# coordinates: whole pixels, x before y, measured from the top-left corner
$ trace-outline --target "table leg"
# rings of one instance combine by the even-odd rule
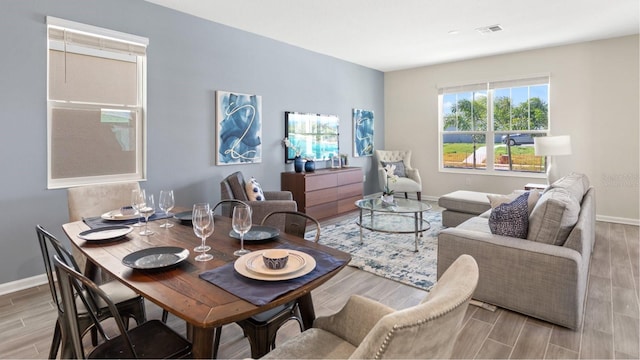
[[[363,218],[363,210],[364,209],[360,208],[359,220],[360,228],[360,242],[362,245],[363,241],[363,222],[362,224]]]
[[[419,221],[420,237],[423,237],[423,233],[425,233],[421,230],[423,230],[423,212],[420,212],[419,217]]]
[[[418,244],[419,232],[418,217],[418,213],[414,213],[414,221],[415,239],[415,248],[414,252],[418,252]]]
[[[302,318],[304,330],[311,328],[316,317],[312,299],[311,294],[312,293],[308,293],[298,298],[298,304]]]
[[[191,324],[187,323],[187,335],[188,339],[192,342],[193,348],[193,358],[200,359],[213,359],[213,345],[214,335],[217,328],[203,328],[194,326]]]

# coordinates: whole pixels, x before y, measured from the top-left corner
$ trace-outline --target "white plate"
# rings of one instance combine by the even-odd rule
[[[298,270],[290,273],[278,275],[267,275],[254,272],[248,269],[247,265],[247,261],[253,258],[259,253],[261,257],[262,251],[249,253],[242,256],[235,261],[234,266],[235,270],[240,274],[244,276],[252,279],[270,281],[288,280],[303,276],[309,273],[315,269],[316,265],[315,259],[306,253],[294,250],[287,250],[291,254],[297,255],[303,258],[305,262],[304,266]]]
[[[292,273],[297,271],[301,269],[305,266],[306,262],[304,258],[300,255],[296,253],[289,251],[289,258],[285,267],[281,269],[274,270],[267,267],[265,265],[262,257],[263,251],[254,253],[256,254],[249,258],[246,263],[246,266],[249,270],[259,274],[272,276],[275,275],[284,275]]]
[[[120,209],[116,209],[118,210],[113,210],[103,214],[101,216],[102,219],[107,220],[117,221],[128,220],[137,218],[142,217],[136,212],[135,214],[125,215],[122,214]]]
[[[78,234],[79,238],[89,241],[99,241],[112,240],[120,238],[132,232],[133,228],[130,226],[122,225],[117,226],[109,226],[88,230],[82,232]]]

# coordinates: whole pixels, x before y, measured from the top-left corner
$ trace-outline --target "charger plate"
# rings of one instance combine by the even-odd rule
[[[133,228],[127,225],[118,225],[114,226],[107,226],[94,229],[87,230],[79,233],[78,237],[87,241],[106,241],[119,239],[132,232]]]
[[[134,269],[147,270],[161,269],[171,267],[177,265],[188,258],[189,254],[189,250],[179,247],[163,246],[165,247],[158,247],[148,248],[133,252],[122,259],[123,264]]]
[[[277,237],[279,234],[279,229],[274,227],[269,226],[253,225],[249,231],[244,235],[244,241],[263,241],[271,239]],[[240,239],[240,234],[233,230],[230,230],[229,236],[236,239]]]
[[[246,277],[257,280],[272,281],[288,280],[303,276],[314,270],[316,266],[316,262],[314,258],[306,253],[295,250],[287,250],[290,254],[290,262],[294,257],[299,257],[304,260],[304,265],[298,269],[291,272],[287,272],[288,266],[283,269],[284,273],[276,274],[267,274],[250,270],[248,263],[250,260],[255,269],[259,261],[261,264],[262,262],[261,256],[263,251],[258,251],[243,255],[236,260],[234,264],[234,269],[240,274]],[[294,264],[303,260],[294,260]]]

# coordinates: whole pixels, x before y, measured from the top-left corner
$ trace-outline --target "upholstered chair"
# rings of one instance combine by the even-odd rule
[[[238,171],[231,174],[221,181],[221,199],[233,199],[240,200],[248,204],[252,210],[252,222],[255,224],[260,224],[266,215],[274,211],[297,211],[297,204],[293,199],[291,191],[263,191],[265,200],[260,201],[256,200],[253,201],[248,198],[246,190],[246,183],[242,173]],[[222,207],[222,216],[232,217],[233,207]],[[273,225],[284,231],[285,226],[284,221]]]
[[[417,200],[421,200],[422,184],[418,169],[412,168],[411,163],[411,156],[412,154],[410,150],[376,150],[376,155],[378,167],[378,177],[381,191],[383,190],[388,182],[383,163],[394,163],[396,166],[396,171],[404,174],[404,176],[399,176],[396,182],[389,182],[389,188],[397,192],[405,192],[405,198],[407,198],[409,192],[417,192]],[[404,171],[402,171],[401,167],[404,167]],[[402,162],[402,164],[397,163]]]
[[[263,357],[267,359],[303,358],[310,359],[342,358],[357,359],[387,358],[391,359],[408,358],[450,358],[470,300],[478,282],[478,267],[474,259],[468,255],[461,255],[446,271],[424,300],[418,305],[398,311],[377,302],[354,294],[339,312],[327,317],[320,317],[315,320],[312,328],[290,339]]]
[[[124,206],[131,205],[131,198],[132,190],[136,189],[140,189],[139,182],[124,182],[122,183],[117,183],[90,185],[69,188],[67,192],[68,198],[68,210],[70,222],[79,221],[86,217],[100,216],[102,214],[112,210],[118,209]],[[81,269],[86,269],[86,258],[74,247],[72,247],[73,255]],[[98,277],[94,274],[87,274],[92,280],[97,281]]]

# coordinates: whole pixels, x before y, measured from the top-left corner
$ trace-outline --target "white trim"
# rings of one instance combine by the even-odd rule
[[[48,26],[52,26],[60,28],[64,28],[90,34],[91,35],[114,39],[119,41],[131,43],[144,46],[149,46],[149,39],[145,37],[125,33],[113,30],[107,29],[85,24],[63,19],[50,16],[46,16],[46,23]]]
[[[10,282],[6,283],[0,284],[0,295],[3,295],[38,286],[48,283],[48,279],[46,273],[31,277]]]
[[[640,226],[640,219],[625,218],[608,216],[602,215],[596,215],[596,220],[605,222],[622,224]]]

